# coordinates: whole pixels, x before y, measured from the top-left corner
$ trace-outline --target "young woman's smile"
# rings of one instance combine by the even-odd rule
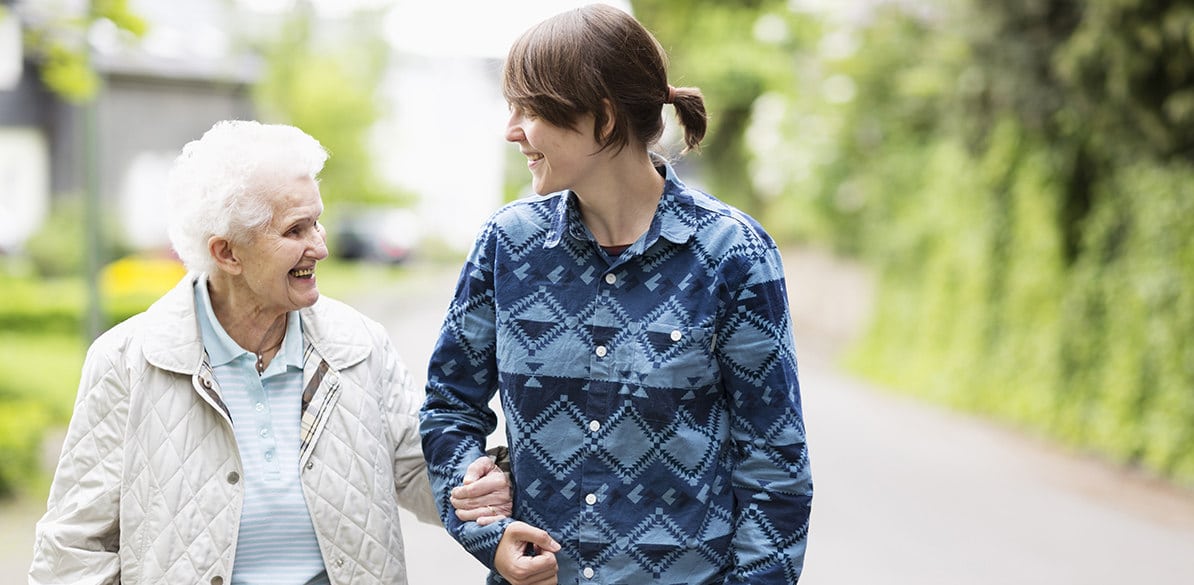
[[[527,159],[527,165],[532,175],[532,188],[535,193],[543,195],[567,189],[573,189],[591,175],[594,159],[592,155],[600,150],[600,146],[593,137],[593,117],[589,115],[580,116],[572,129],[554,125],[517,107],[512,107],[506,130],[506,140],[519,145],[520,151]]]

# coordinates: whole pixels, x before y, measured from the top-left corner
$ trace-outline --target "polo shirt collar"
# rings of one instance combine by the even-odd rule
[[[194,286],[196,303],[196,309],[204,347],[208,354],[211,367],[218,367],[229,363],[245,354],[255,355],[238,345],[226,332],[215,316],[210,297],[207,273],[196,279]],[[298,311],[288,313],[287,326],[283,342],[271,363],[277,362],[287,366],[302,368],[302,338],[300,318]]]

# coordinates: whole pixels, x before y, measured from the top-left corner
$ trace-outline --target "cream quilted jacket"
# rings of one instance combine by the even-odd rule
[[[50,495],[47,513],[38,524],[29,584],[230,584],[243,497],[242,467],[230,420],[201,344],[192,291],[195,275],[189,275],[149,309],[104,333],[92,346],[85,361],[78,398]],[[426,472],[415,413],[421,401],[382,327],[342,303],[324,298],[302,312],[305,353],[301,464],[303,490],[332,584],[400,584],[406,582],[399,504],[425,521],[439,523]]]

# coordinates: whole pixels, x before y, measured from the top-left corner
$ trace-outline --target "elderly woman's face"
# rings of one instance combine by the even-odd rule
[[[308,177],[277,181],[273,198],[273,220],[253,237],[243,258],[245,280],[265,310],[289,311],[309,306],[315,303],[319,296],[315,276],[315,264],[329,255],[326,246],[326,234],[318,220],[322,213],[323,206],[317,183]]]

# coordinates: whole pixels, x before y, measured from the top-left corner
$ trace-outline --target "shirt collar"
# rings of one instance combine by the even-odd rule
[[[253,354],[231,339],[214,314],[207,284],[209,278],[204,274],[195,280],[194,286],[197,316],[200,326],[203,345],[208,354],[212,368],[222,366],[245,354]],[[291,311],[288,315],[286,333],[282,344],[271,363],[271,370],[275,363],[301,368],[302,345],[300,316],[298,311]]]
[[[685,243],[695,232],[692,222],[694,201],[691,194],[675,173],[674,168],[661,157],[652,153],[651,157],[656,169],[665,180],[664,190],[647,233],[630,247],[632,253],[642,253],[662,237],[676,244]],[[544,243],[544,248],[553,248],[558,245],[565,233],[578,240],[594,240],[593,236],[581,220],[575,193],[569,190],[553,194],[557,199],[551,228]]]

